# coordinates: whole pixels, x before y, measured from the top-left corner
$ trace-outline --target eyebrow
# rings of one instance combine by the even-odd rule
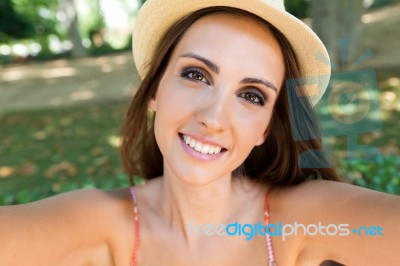
[[[220,70],[218,66],[216,64],[209,60],[197,54],[191,52],[187,52],[179,57],[189,58],[193,58],[198,60],[205,64],[208,67],[214,72],[218,74]],[[256,78],[252,78],[248,77],[243,79],[240,83],[242,84],[249,83],[253,83],[263,85],[275,91],[276,92],[278,91],[275,85],[271,82],[267,80]]]
[[[278,91],[275,85],[271,82],[267,80],[255,78],[245,78],[240,82],[241,84],[248,83],[254,83],[263,85],[275,91],[276,92]]]
[[[189,58],[193,58],[198,60],[202,62],[203,63],[214,72],[217,74],[219,73],[219,68],[216,64],[205,58],[197,54],[189,52],[182,55],[179,57]]]

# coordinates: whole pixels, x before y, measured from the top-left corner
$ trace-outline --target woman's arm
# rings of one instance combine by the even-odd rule
[[[81,265],[85,264],[98,265],[114,265],[112,238],[113,228],[121,218],[121,204],[117,203],[121,201],[111,194],[95,189],[80,190],[63,194],[39,201],[27,204],[14,206],[0,206],[0,253],[1,263],[5,265]]]
[[[312,224],[317,226],[311,226],[306,230],[313,235],[318,227],[318,233],[312,237],[309,233],[303,238],[296,261],[300,264],[304,261],[321,262],[326,259],[330,259],[346,265],[400,265],[400,255],[398,251],[400,247],[400,197],[342,183],[330,181],[311,181],[290,189],[285,193],[287,197],[284,201],[286,211],[292,212],[291,217],[292,223],[295,218],[306,226]],[[298,227],[299,235],[303,235],[303,227]]]

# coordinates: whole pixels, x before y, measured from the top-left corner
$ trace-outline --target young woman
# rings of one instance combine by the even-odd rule
[[[334,169],[322,168],[327,161],[321,153],[309,153],[305,161],[314,163],[315,168],[302,168],[304,151],[321,149],[320,140],[305,138],[316,133],[315,118],[312,107],[324,93],[330,68],[316,59],[316,54],[328,56],[322,44],[312,31],[285,11],[282,2],[277,0],[194,0],[148,0],[137,17],[134,36],[134,58],[142,83],[131,104],[123,130],[122,159],[129,176],[139,175],[148,179],[145,185],[107,192],[96,190],[78,190],[26,205],[0,207],[0,257],[4,265],[303,265],[319,265],[327,260],[347,265],[397,265],[400,260],[398,253],[400,230],[397,222],[400,216],[400,198],[341,183]],[[316,92],[300,86],[296,79],[313,77],[320,86]],[[301,128],[292,123],[293,118],[300,121]]]

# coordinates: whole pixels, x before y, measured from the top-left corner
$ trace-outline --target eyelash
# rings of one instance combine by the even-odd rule
[[[266,99],[265,95],[255,88],[250,88],[250,89],[244,92],[239,93],[238,96],[242,98],[249,103],[255,105],[260,106],[264,106],[265,104]],[[207,80],[205,72],[200,68],[194,67],[190,67],[185,69],[181,72],[181,77],[194,82],[202,82],[208,85],[211,83]],[[251,97],[254,96],[257,98],[255,101],[249,100],[249,98],[246,98],[246,95]],[[201,76],[201,80],[197,79],[189,75],[193,75],[194,74]]]
[[[242,98],[246,101],[252,104],[259,106],[264,106],[265,104],[266,98],[263,93],[261,93],[258,89],[252,88],[244,92],[239,93],[238,96]],[[254,101],[248,99],[247,97],[246,99],[246,95],[252,97],[254,96],[258,99]]]
[[[205,72],[200,68],[194,67],[184,69],[181,73],[181,77],[190,80],[194,82],[202,82],[208,85],[210,85],[210,82],[207,80]],[[202,77],[201,80],[194,78],[193,76],[191,77],[188,75],[192,75],[194,74],[199,75]],[[203,80],[204,78],[204,82]]]

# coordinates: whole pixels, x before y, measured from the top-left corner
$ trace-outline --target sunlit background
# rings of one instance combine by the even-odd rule
[[[139,81],[130,51],[132,40],[131,32],[137,12],[143,1],[137,0],[0,0],[0,204],[15,204],[35,200],[69,190],[87,187],[96,187],[107,189],[130,185],[120,165],[118,153],[119,141],[119,129],[124,118],[126,109]],[[314,29],[328,47],[333,63],[333,80],[346,76],[367,90],[367,99],[360,94],[338,98],[340,108],[320,109],[321,125],[328,129],[328,134],[323,136],[332,147],[332,162],[348,182],[393,194],[400,194],[400,143],[399,139],[400,97],[400,0],[339,0],[322,2],[318,0],[287,0],[285,5],[289,11]],[[349,154],[350,145],[348,135],[329,129],[329,120],[337,130],[338,120],[331,118],[342,114],[353,120],[364,103],[368,103],[369,112],[361,124],[351,124],[357,145],[368,147],[367,151],[377,150],[379,155],[371,159],[364,154]]]

